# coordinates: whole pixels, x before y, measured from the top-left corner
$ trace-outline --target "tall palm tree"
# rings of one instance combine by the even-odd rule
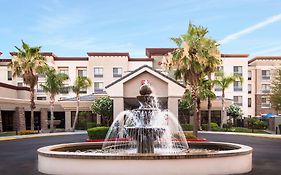
[[[10,62],[8,66],[13,69],[13,77],[20,76],[24,77],[23,78],[23,82],[30,87],[30,99],[31,119],[31,130],[34,130],[34,110],[36,107],[34,100],[34,89],[38,82],[38,74],[43,73],[44,69],[46,65],[46,59],[40,53],[40,51],[41,47],[31,47],[23,41],[22,42],[22,48],[15,47],[17,50],[17,57],[16,57]]]
[[[243,81],[243,77],[239,75],[236,74],[232,75],[225,75],[223,71],[220,71],[216,73],[215,76],[214,84],[220,88],[221,88],[222,94],[221,102],[222,106],[222,110],[221,121],[220,127],[224,126],[223,125],[223,120],[225,117],[225,91],[230,85],[231,84],[238,80],[242,82]]]
[[[44,84],[41,84],[42,87],[44,91],[45,92],[50,94],[50,108],[51,114],[50,131],[53,132],[54,130],[54,108],[55,96],[60,93],[60,92],[64,87],[63,82],[69,78],[68,75],[67,75],[63,73],[57,73],[55,69],[53,68],[48,68],[46,72],[45,71],[46,77],[46,79]]]
[[[175,38],[171,38],[172,41],[179,47],[166,57],[166,61],[162,63],[169,68],[176,68],[175,75],[175,79],[182,79],[186,85],[186,89],[191,88],[194,110],[196,111],[193,113],[194,117],[194,126],[193,132],[195,136],[197,136],[198,128],[198,119],[197,115],[198,109],[197,105],[198,91],[199,82],[201,78],[205,75],[205,70],[208,63],[208,59],[212,53],[209,45],[211,43],[217,43],[207,36],[208,29],[201,26],[196,26],[190,23],[187,32],[179,37]]]
[[[75,117],[72,128],[72,131],[75,131],[75,127],[78,119],[79,110],[80,96],[80,91],[87,88],[91,86],[92,84],[91,80],[87,77],[78,76],[75,81],[74,84],[74,86],[72,88],[73,92],[76,94],[76,98],[77,102],[76,109]]]

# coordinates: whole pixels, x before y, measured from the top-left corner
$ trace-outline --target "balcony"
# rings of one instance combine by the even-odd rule
[[[69,88],[67,87],[63,87],[60,91],[61,94],[68,94],[69,92]]]
[[[234,91],[242,91],[242,87],[234,87]]]
[[[270,90],[268,89],[264,89],[263,88],[262,93],[270,93]]]
[[[243,106],[242,102],[234,102],[234,105],[241,106]]]
[[[262,80],[270,80],[270,76],[266,75],[262,75]]]
[[[99,78],[103,78],[103,74],[94,74],[94,77]]]
[[[113,74],[113,77],[122,77],[122,74]]]
[[[264,108],[271,108],[271,104],[269,103],[261,103],[261,107]]]

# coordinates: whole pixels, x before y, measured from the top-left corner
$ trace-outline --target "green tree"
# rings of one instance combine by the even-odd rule
[[[80,91],[89,87],[92,85],[92,81],[87,77],[84,77],[78,76],[76,79],[72,88],[73,91],[76,95],[76,101],[77,101],[75,117],[72,128],[72,131],[75,131],[75,127],[78,119],[79,112],[80,96]]]
[[[182,79],[186,85],[186,89],[191,89],[192,97],[193,104],[195,112],[193,113],[194,119],[194,125],[193,132],[195,136],[197,136],[198,128],[199,123],[197,115],[198,110],[197,103],[197,99],[199,95],[198,89],[199,85],[200,79],[205,76],[205,72],[208,64],[208,58],[210,58],[214,51],[209,49],[217,46],[216,41],[208,37],[207,36],[208,32],[207,28],[200,26],[196,26],[190,23],[187,32],[179,37],[171,38],[172,41],[177,45],[177,49],[176,49],[170,54],[166,58],[166,60],[162,63],[170,69],[175,68],[176,69],[174,73],[176,79]],[[209,45],[214,45],[212,47]]]
[[[91,106],[91,108],[92,112],[101,116],[106,121],[106,125],[109,126],[111,117],[112,117],[113,113],[113,103],[111,99],[107,96],[103,97],[101,97],[95,100]]]
[[[233,83],[238,80],[242,82],[243,80],[242,76],[236,74],[232,75],[225,75],[223,71],[220,71],[215,74],[215,78],[214,83],[217,87],[221,88],[222,92],[222,96],[221,100],[222,106],[222,111],[221,122],[220,126],[222,129],[223,123],[223,121],[225,117],[225,90]]]
[[[68,79],[68,75],[67,75],[63,73],[57,73],[55,69],[51,67],[52,68],[47,68],[47,69],[45,73],[46,76],[45,83],[41,85],[44,91],[45,92],[50,94],[50,106],[51,116],[50,129],[52,133],[54,130],[54,108],[55,96],[60,93],[60,92],[64,87],[64,86],[63,82]]]
[[[270,100],[273,108],[276,110],[277,114],[278,114],[281,109],[281,69],[278,69],[275,77],[274,78],[272,82],[271,91]]]
[[[185,115],[189,116],[190,117],[193,113],[192,114],[193,110],[193,105],[191,92],[188,90],[186,90],[184,94],[180,100],[179,103],[179,110],[184,111]]]
[[[22,48],[15,47],[17,50],[17,56],[9,63],[8,67],[10,67],[13,71],[13,77],[20,76],[24,77],[23,78],[23,82],[30,87],[30,98],[31,120],[31,130],[34,130],[34,110],[36,107],[34,100],[34,93],[35,89],[34,89],[38,82],[38,74],[40,74],[44,72],[44,68],[46,65],[46,59],[40,53],[40,51],[41,47],[31,47],[26,43],[22,40]]]
[[[236,121],[238,117],[242,117],[243,113],[242,109],[238,106],[233,104],[231,105],[227,108],[227,115],[232,117],[234,121],[234,125],[236,125]]]

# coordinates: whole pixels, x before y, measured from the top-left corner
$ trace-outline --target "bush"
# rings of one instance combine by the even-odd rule
[[[219,127],[217,123],[211,122],[211,130],[212,130]],[[204,130],[208,130],[208,124],[202,124],[202,129]]]
[[[93,127],[95,128],[91,128],[87,130],[89,139],[105,139],[107,133],[109,129],[109,127]]]
[[[197,136],[193,135],[193,133],[189,132],[184,132],[184,134],[187,140],[188,139],[196,139],[196,137]]]
[[[191,124],[182,124],[181,126],[184,132],[185,131],[192,131],[193,129],[193,125]]]
[[[34,134],[38,134],[38,131],[32,130],[24,130],[22,131],[21,131],[17,134],[22,135],[27,135]]]

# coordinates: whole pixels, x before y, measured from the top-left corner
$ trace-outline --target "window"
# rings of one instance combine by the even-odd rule
[[[83,77],[87,77],[87,68],[78,68],[77,71],[77,76]]]
[[[115,68],[117,67],[113,68],[113,77],[122,77],[122,68]]]
[[[223,66],[218,66],[216,69],[216,71],[223,71],[224,66],[223,68]]]
[[[12,71],[8,71],[7,74],[7,78],[9,81],[12,80]]]
[[[44,96],[40,96],[36,98],[38,99],[36,100],[46,100],[48,99]]]
[[[270,70],[262,70],[262,80],[269,80],[270,78]]]
[[[248,107],[249,107],[253,106],[251,105],[252,101],[251,98],[248,98]]]
[[[242,106],[243,102],[242,104],[242,96],[235,96],[233,97],[234,101],[234,104],[238,106]]]
[[[271,106],[270,99],[267,97],[261,97],[261,107],[264,108],[270,108]]]
[[[65,73],[63,74],[69,75],[69,71],[68,67],[58,67],[58,69],[60,73]]]
[[[215,90],[216,91],[222,91],[222,88],[216,85],[214,86]]]
[[[252,80],[252,72],[250,71],[248,71],[248,80]]]
[[[94,92],[102,92],[103,90],[103,82],[94,82]]]
[[[94,77],[103,77],[103,68],[101,67],[95,67],[94,70]]]
[[[37,87],[37,92],[44,92],[42,86],[41,85],[45,83],[43,82],[38,82]]]
[[[242,91],[242,82],[240,81],[235,81],[234,84],[234,91]]]
[[[242,66],[234,66],[233,69],[234,75],[238,75],[243,76],[243,73]]]
[[[261,86],[262,93],[270,93],[270,84],[262,84],[262,88]]]
[[[68,94],[69,92],[69,88],[68,84],[64,84],[60,91],[61,94]]]
[[[251,94],[252,86],[251,84],[248,84],[248,94]]]
[[[23,82],[18,82],[17,85],[19,87],[23,87]]]

